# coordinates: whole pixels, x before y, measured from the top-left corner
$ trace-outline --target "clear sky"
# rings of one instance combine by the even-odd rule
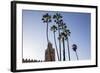
[[[23,10],[22,16],[23,20],[23,56],[24,58],[33,59],[44,60],[45,56],[45,49],[47,48],[46,31],[46,24],[44,24],[42,20],[41,21],[43,15],[47,13],[48,13],[52,16],[57,12],[51,11],[52,12],[48,11],[41,11],[27,10]],[[66,24],[70,30],[71,32],[71,36],[69,38],[69,43],[71,56],[71,60],[76,60],[76,56],[74,51],[72,49],[72,44],[77,44],[78,47],[77,52],[79,56],[80,61],[81,60],[84,60],[91,59],[91,46],[90,48],[91,44],[90,41],[91,39],[90,37],[91,33],[90,32],[91,28],[90,30],[91,20],[91,14],[89,13],[83,13],[67,12],[59,12],[63,17],[63,19]],[[52,21],[49,25],[49,38],[51,42],[52,43],[54,48],[55,48],[55,46],[53,38],[53,33],[54,32],[50,31],[50,27],[54,24],[53,19]],[[68,60],[67,49],[67,45],[66,48],[66,60]],[[58,46],[58,42],[57,40],[57,44]],[[66,43],[65,43],[66,45],[68,44]]]

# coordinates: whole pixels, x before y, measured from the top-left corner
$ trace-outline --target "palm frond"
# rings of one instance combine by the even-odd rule
[[[78,45],[74,44],[72,46],[73,51],[76,51],[77,50],[77,46]]]
[[[54,24],[51,28],[51,32],[52,31],[56,32],[57,28],[56,24],[55,26]]]

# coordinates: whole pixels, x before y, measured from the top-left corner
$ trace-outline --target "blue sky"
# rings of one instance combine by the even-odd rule
[[[41,11],[27,10],[23,10],[22,16],[23,20],[23,57],[26,58],[42,60],[44,60],[45,54],[45,49],[47,48],[46,31],[46,24],[44,24],[42,20],[41,21],[43,15],[47,13],[48,13],[53,16],[56,12],[53,11],[49,12],[51,11]],[[77,44],[78,47],[77,52],[79,56],[80,61],[81,60],[84,60],[91,59],[91,46],[90,48],[91,44],[90,41],[91,39],[90,37],[91,33],[90,32],[91,28],[90,30],[91,20],[91,14],[89,13],[84,13],[68,12],[59,12],[63,17],[63,19],[66,24],[70,30],[71,32],[71,36],[69,38],[69,43],[71,56],[71,60],[76,60],[76,56],[74,51],[72,49],[72,44]],[[55,46],[53,38],[53,33],[54,32],[50,31],[50,27],[54,24],[53,19],[52,21],[49,25],[49,38],[51,42],[52,43],[54,48],[55,48]],[[67,50],[67,46],[66,47],[66,60],[68,60]],[[58,43],[57,44],[58,46]],[[67,45],[67,42],[66,44]]]

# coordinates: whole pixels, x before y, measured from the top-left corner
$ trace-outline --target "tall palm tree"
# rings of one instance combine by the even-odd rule
[[[58,34],[60,38],[60,29],[59,24],[60,26],[60,22],[62,19],[62,17],[60,13],[56,13],[53,17],[54,21],[58,26]],[[60,58],[60,62],[61,60],[61,39],[59,39],[59,46]]]
[[[48,45],[49,45],[49,41],[50,43],[48,36],[48,23],[52,22],[51,21],[51,17],[47,12],[44,16],[43,14],[42,20],[44,21],[42,22],[47,24],[46,32],[47,40]],[[49,50],[49,52],[51,61],[52,61],[51,50],[48,46]]]
[[[75,51],[77,59],[78,60],[79,60],[78,55],[76,49],[77,51],[77,46],[78,45],[74,44],[72,46],[73,51]]]
[[[47,12],[44,16],[43,14],[42,20],[44,21],[42,22],[47,24],[46,33],[47,38],[47,42],[49,42],[48,33],[48,23],[52,22],[51,21],[51,17]]]
[[[61,32],[60,37],[62,39],[63,49],[63,61],[65,61],[66,60],[65,55],[65,33],[63,32]]]
[[[66,60],[65,55],[66,57],[65,52],[65,42],[67,34],[66,33],[67,28],[66,24],[62,21],[60,23],[61,34],[61,38],[63,42],[63,60],[64,62]],[[68,55],[69,55],[69,54],[68,53]],[[69,57],[69,59],[70,59],[70,58]]]
[[[69,29],[65,26],[64,30],[65,36],[67,38],[65,38],[67,42],[68,52],[69,62],[71,60],[70,55],[69,42],[69,38],[67,37],[69,37],[71,33]]]
[[[51,31],[53,31],[54,39],[56,50],[58,60],[59,62],[59,55],[57,47],[56,38],[55,31],[56,33],[57,29],[56,25],[54,25],[51,27]]]

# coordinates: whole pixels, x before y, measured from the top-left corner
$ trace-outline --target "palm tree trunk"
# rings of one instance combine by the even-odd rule
[[[75,51],[77,59],[78,60],[79,60],[78,56],[77,51]]]
[[[62,38],[63,44],[63,61],[65,61],[65,43],[64,38]]]
[[[48,35],[48,23],[47,21],[47,27],[46,32],[47,40],[47,44],[49,42]]]
[[[61,55],[61,40],[59,38],[59,48],[60,58],[60,62],[62,58]]]
[[[57,47],[56,39],[55,35],[55,31],[54,33],[54,39],[56,50],[58,60],[59,62],[59,55]]]
[[[60,62],[61,60],[61,39],[59,39],[59,48],[60,58]],[[58,34],[60,37],[60,32],[59,25],[58,23]]]
[[[67,42],[68,52],[69,62],[70,60],[70,54],[69,45],[69,41],[67,37]]]

